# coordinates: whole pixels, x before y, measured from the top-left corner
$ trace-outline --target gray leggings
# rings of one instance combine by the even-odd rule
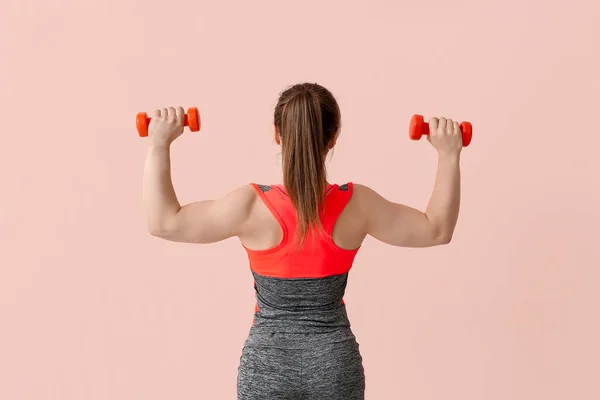
[[[247,341],[243,347],[238,370],[237,387],[237,400],[357,400],[364,400],[365,392],[365,375],[358,343],[354,340],[346,340],[332,343],[306,342],[302,345],[290,346],[290,343],[301,343],[296,339],[285,341],[277,340],[276,335],[290,335],[271,333],[272,343]]]

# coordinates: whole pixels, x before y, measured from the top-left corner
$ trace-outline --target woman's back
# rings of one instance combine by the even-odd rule
[[[326,186],[319,214],[323,234],[310,232],[302,247],[296,247],[297,242],[294,238],[297,222],[296,213],[284,185],[264,185],[252,184],[261,205],[254,208],[251,212],[257,214],[256,222],[257,230],[252,230],[257,238],[256,242],[263,241],[264,245],[259,248],[250,248],[242,242],[248,254],[256,293],[256,305],[252,331],[272,332],[323,333],[350,326],[345,310],[343,299],[348,273],[352,266],[358,248],[348,249],[341,248],[332,240],[331,233],[338,224],[339,217],[346,208],[352,197],[353,184],[350,182],[342,185],[330,184]]]
[[[342,185],[329,185],[324,200],[325,204],[329,200],[328,196],[335,195],[338,190],[346,191],[350,190],[347,203],[337,218],[333,228],[332,239],[335,245],[342,249],[351,250],[359,248],[367,234],[366,220],[359,207],[360,202],[361,188],[358,189],[359,194],[356,194],[355,186],[350,182]],[[260,201],[260,194],[256,191],[252,193],[253,205],[250,209],[248,220],[248,234],[240,238],[241,243],[248,249],[263,251],[278,246],[283,238],[283,230],[276,217],[264,201]],[[271,188],[279,193],[286,191],[282,185],[260,185],[265,188]]]

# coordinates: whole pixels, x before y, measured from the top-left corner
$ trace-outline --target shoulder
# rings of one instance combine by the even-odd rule
[[[257,192],[255,188],[256,184],[251,183],[247,184],[240,185],[234,188],[224,196],[235,198],[241,200],[249,200],[254,197],[256,197]]]
[[[249,210],[253,205],[256,200],[257,196],[257,191],[253,185],[255,184],[243,184],[245,185],[240,185],[231,190],[222,197],[219,201],[221,203],[234,208],[240,211],[245,210]]]
[[[353,185],[354,191],[353,189],[354,193],[358,196],[360,196],[363,198],[369,198],[374,199],[372,198],[382,197],[379,193],[369,186],[362,184],[358,183],[354,183]]]
[[[353,182],[355,183],[351,183],[352,190],[353,196],[351,197],[357,201],[364,201],[370,197],[372,197],[375,192],[369,186],[359,183]]]
[[[367,186],[359,183],[353,182],[348,182],[343,184],[338,185],[338,190],[344,193],[343,196],[347,202],[347,209],[350,209],[353,214],[363,214],[365,210],[369,207],[369,200],[372,190]]]
[[[363,214],[367,214],[371,212],[373,208],[385,206],[385,200],[382,196],[369,186],[363,184],[357,183],[352,183],[352,196],[351,201]]]

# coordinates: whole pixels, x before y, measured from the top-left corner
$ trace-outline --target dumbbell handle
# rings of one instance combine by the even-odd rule
[[[200,127],[200,118],[196,107],[190,107],[184,117],[184,126],[188,126],[192,132],[199,131]],[[148,129],[151,119],[145,112],[141,112],[136,115],[136,126],[139,136],[144,137],[148,136]]]
[[[423,116],[419,115],[414,115],[411,120],[409,131],[409,136],[414,140],[419,140],[422,135],[430,135],[430,130],[429,123],[423,121]],[[466,147],[469,145],[472,139],[472,126],[470,122],[464,121],[460,123],[460,127],[462,135],[463,142],[463,146]]]

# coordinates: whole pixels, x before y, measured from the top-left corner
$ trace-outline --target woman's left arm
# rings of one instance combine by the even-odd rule
[[[149,127],[149,142],[144,171],[143,198],[149,232],[153,235],[171,241],[194,243],[213,243],[241,234],[249,218],[250,212],[256,198],[256,193],[250,185],[240,186],[219,199],[200,201],[181,206],[174,191],[171,175],[170,144],[183,132],[183,109],[170,108],[156,111]]]

